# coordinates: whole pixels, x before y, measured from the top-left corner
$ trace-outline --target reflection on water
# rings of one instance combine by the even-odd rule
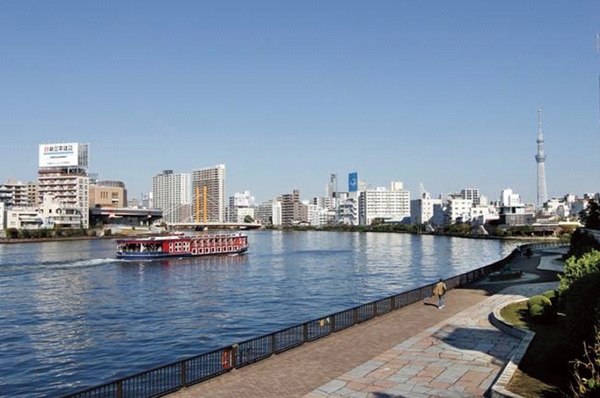
[[[249,231],[250,251],[242,256],[223,256],[140,262],[115,261],[115,241],[106,240],[0,245],[0,330],[0,395],[34,397],[61,395],[269,332],[417,287],[441,277],[453,276],[498,260],[507,255],[512,247],[501,242],[402,234],[315,232]]]

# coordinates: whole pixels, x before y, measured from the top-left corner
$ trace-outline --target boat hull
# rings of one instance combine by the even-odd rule
[[[237,255],[244,254],[248,251],[247,247],[240,250],[230,252],[210,253],[199,254],[185,253],[136,253],[138,252],[130,253],[121,253],[117,252],[116,258],[122,260],[151,260],[171,258],[182,258],[203,257],[218,256]]]
[[[141,238],[121,239],[117,240],[117,247],[116,258],[122,260],[135,260],[139,261],[160,259],[177,258],[188,258],[193,257],[239,255],[248,251],[248,240],[246,235],[240,234],[207,234],[209,235],[191,236],[176,235],[174,236],[165,236],[149,238]]]

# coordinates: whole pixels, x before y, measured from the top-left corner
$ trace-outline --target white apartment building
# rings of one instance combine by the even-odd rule
[[[0,201],[0,237],[5,237],[5,229],[7,228],[6,223],[6,207],[4,202]]]
[[[259,222],[264,225],[271,225],[275,226],[282,225],[282,205],[280,201],[274,200],[270,200],[259,204],[257,208],[255,221]]]
[[[83,223],[82,219],[82,215],[78,206],[70,204],[51,194],[44,194],[43,201],[38,207],[14,207],[6,211],[6,228],[31,229],[52,228],[56,227],[63,228],[80,228]]]
[[[248,190],[243,192],[236,192],[233,196],[229,198],[228,219],[231,222],[239,222],[240,216],[240,211],[244,214],[244,218],[248,213],[245,209],[251,208],[254,209],[255,205],[255,199]],[[254,215],[251,217],[254,219]],[[254,210],[251,212],[254,213]]]
[[[4,184],[0,184],[0,202],[4,203],[9,207],[13,206],[22,207],[35,206],[37,203],[37,185],[34,183],[25,183],[10,179]]]
[[[337,223],[344,225],[358,225],[358,204],[356,199],[348,197],[341,201],[337,210]]]
[[[402,182],[393,182],[391,191],[381,187],[371,190],[366,190],[359,193],[358,206],[359,225],[370,225],[376,219],[382,219],[385,221],[395,221],[400,222],[410,217],[410,192],[402,189],[403,187]]]
[[[89,228],[89,179],[88,175],[89,157],[89,144],[73,143],[60,143],[56,144],[39,144],[39,159],[37,200],[38,204],[44,203],[44,197],[48,195],[52,196],[53,200],[60,202],[63,207],[76,209],[80,214],[81,223],[75,227]]]
[[[255,208],[253,207],[240,207],[236,209],[237,218],[232,222],[243,223],[245,222],[246,217],[251,217],[253,221],[254,219],[255,221]]]
[[[445,225],[452,224],[459,222],[466,222],[470,221],[471,211],[473,204],[472,199],[465,199],[461,197],[451,197],[448,199],[447,206],[445,216],[446,216]]]
[[[283,216],[282,203],[279,201],[273,201],[272,204],[272,216],[271,221],[273,226],[279,226],[283,225]]]
[[[191,175],[188,173],[179,173],[175,174],[172,170],[165,170],[160,174],[154,176],[152,182],[152,193],[151,197],[154,205],[163,212],[163,221],[168,223],[191,222]]]
[[[336,212],[325,207],[323,207],[317,204],[305,203],[307,207],[308,221],[309,225],[316,227],[320,227],[331,224],[335,221],[336,216]]]
[[[525,205],[522,203],[520,195],[514,193],[512,189],[508,188],[501,191],[501,201],[500,206],[502,207],[523,208],[524,211]]]
[[[225,180],[226,171],[224,163],[213,167],[198,169],[192,171],[192,218],[194,222],[217,222],[221,223],[226,221],[226,203]]]
[[[489,221],[494,220],[498,220],[499,216],[494,206],[488,206],[480,205],[471,207],[470,212],[470,218],[472,225],[483,225]]]
[[[440,199],[431,199],[428,193],[424,193],[422,198],[411,200],[411,208],[410,212],[411,216],[411,224],[416,225],[425,224],[441,226],[443,222],[443,218],[436,219],[434,209],[436,205],[441,206],[443,201]]]
[[[477,206],[481,204],[480,201],[480,194],[479,189],[475,188],[464,188],[466,189],[462,189],[460,194],[462,198],[469,200],[471,200],[473,206]]]

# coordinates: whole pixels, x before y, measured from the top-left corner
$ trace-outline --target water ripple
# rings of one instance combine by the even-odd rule
[[[486,265],[507,255],[512,247],[501,242],[400,234],[381,234],[316,232],[250,231],[251,250],[247,255],[144,262],[127,262],[114,260],[114,241],[106,240],[0,245],[0,331],[0,397],[39,397],[61,395],[274,331],[384,297]]]

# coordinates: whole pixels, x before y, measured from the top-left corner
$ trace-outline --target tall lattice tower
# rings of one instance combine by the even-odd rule
[[[545,164],[546,156],[544,150],[544,141],[542,132],[542,128],[541,109],[538,109],[538,128],[537,149],[537,153],[535,157],[537,164],[537,207],[539,211],[547,201],[547,193],[545,173]]]

